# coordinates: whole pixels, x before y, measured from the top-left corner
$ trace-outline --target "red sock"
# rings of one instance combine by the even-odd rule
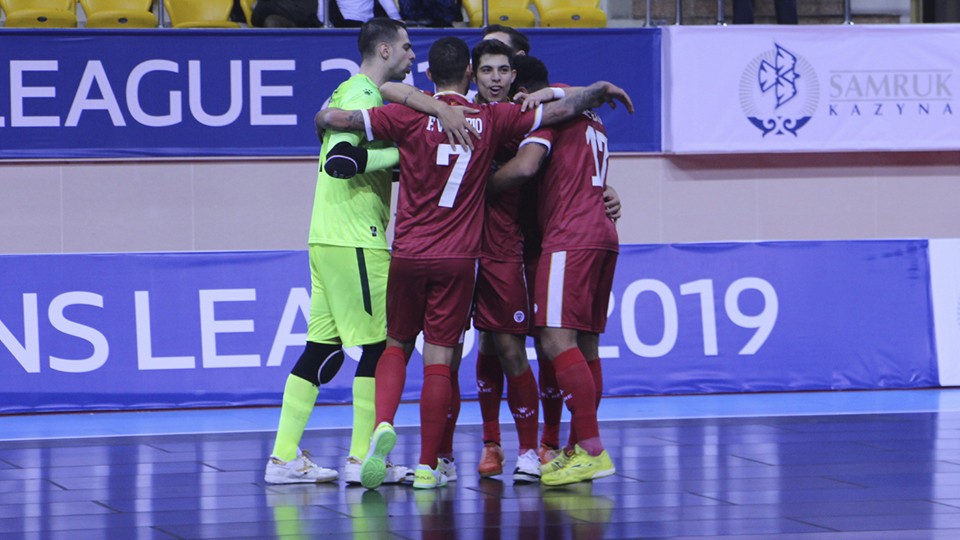
[[[483,423],[483,442],[493,441],[499,444],[501,440],[500,434],[499,417],[504,385],[504,375],[498,356],[478,353],[476,369],[476,375],[478,391],[478,397]]]
[[[560,427],[563,405],[563,399],[556,378],[556,374],[553,366],[545,357],[538,362],[539,368],[539,385],[543,416],[543,433],[541,439],[542,443],[553,448],[559,448]]]
[[[460,413],[461,399],[458,372],[451,372],[451,395],[444,435],[439,448],[439,456],[452,458],[453,450],[453,439],[457,421]]]
[[[388,346],[379,358],[375,374],[376,387],[375,396],[376,418],[375,426],[383,422],[394,423],[395,415],[400,402],[405,383],[407,357],[401,348]]]
[[[508,403],[516,425],[519,442],[519,448],[521,454],[530,449],[537,450],[537,441],[539,417],[538,405],[539,397],[537,383],[529,367],[520,375],[507,378],[507,393]]]
[[[603,379],[602,368],[600,358],[596,358],[587,362],[594,380],[596,399],[596,408],[598,409],[601,401],[603,390]]]
[[[593,377],[596,396],[596,405],[598,409],[601,400],[603,388],[602,369],[599,357],[587,362],[589,368]],[[567,447],[571,448],[579,442],[575,427],[571,425],[570,435]]]
[[[424,379],[421,393],[420,406],[421,436],[421,451],[419,463],[428,465],[432,468],[437,468],[438,450],[447,425],[447,414],[450,406],[451,390],[451,374],[450,367],[442,364],[424,366]]]
[[[572,450],[578,441],[575,425],[571,422],[568,439],[568,442],[564,449]]]
[[[576,432],[577,440],[599,437],[599,432],[596,414],[596,402],[594,382],[588,365],[579,348],[573,346],[556,357],[553,362],[559,384],[572,415],[572,425]]]

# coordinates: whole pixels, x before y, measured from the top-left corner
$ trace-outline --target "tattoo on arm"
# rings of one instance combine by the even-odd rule
[[[599,98],[604,95],[605,89],[602,85],[594,84],[580,91],[568,93],[566,97],[558,101],[546,104],[544,107],[541,125],[553,125],[571,119],[585,110],[598,104]]]
[[[581,112],[591,107],[596,105],[600,97],[604,95],[605,90],[603,87],[596,85],[592,85],[570,97],[570,106],[578,111],[577,113]]]
[[[350,111],[347,117],[347,121],[349,124],[348,130],[363,131],[365,128],[362,112],[358,110]]]
[[[315,118],[315,123],[318,130],[322,130],[331,129],[343,131],[362,131],[366,128],[360,110],[350,111],[333,108],[329,108],[318,112]]]

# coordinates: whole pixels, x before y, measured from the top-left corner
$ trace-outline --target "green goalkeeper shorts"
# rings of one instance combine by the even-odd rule
[[[349,347],[377,343],[386,340],[386,290],[390,261],[389,251],[385,250],[311,244],[309,248],[312,287],[310,314],[308,328],[308,341],[319,343],[342,343],[344,347]]]

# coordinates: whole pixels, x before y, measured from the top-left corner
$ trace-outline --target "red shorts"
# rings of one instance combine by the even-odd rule
[[[529,302],[523,262],[519,261],[504,261],[481,258],[477,280],[475,298],[474,325],[478,330],[491,332],[524,335],[528,333],[529,319]]]
[[[529,257],[524,260],[524,270],[527,284],[528,304],[532,313],[535,309],[535,300],[534,296],[535,292],[536,274],[539,261],[539,257]],[[539,331],[536,325],[535,316],[528,317],[527,335],[535,339],[539,337]]]
[[[464,331],[471,307],[477,270],[476,259],[407,259],[394,256],[391,261],[387,289],[387,336],[403,342],[413,341],[422,329],[426,342],[439,346],[454,347],[463,342]]]
[[[595,249],[582,249],[541,254],[535,284],[535,324],[539,327],[564,328],[594,333],[604,333],[616,262],[618,254],[612,251]]]

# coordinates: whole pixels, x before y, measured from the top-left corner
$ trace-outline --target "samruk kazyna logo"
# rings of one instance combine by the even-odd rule
[[[816,110],[819,99],[819,81],[813,68],[806,60],[776,43],[775,48],[756,57],[747,67],[741,77],[739,91],[741,106],[748,120],[762,132],[761,136],[790,134],[796,137],[798,131],[810,121]]]

